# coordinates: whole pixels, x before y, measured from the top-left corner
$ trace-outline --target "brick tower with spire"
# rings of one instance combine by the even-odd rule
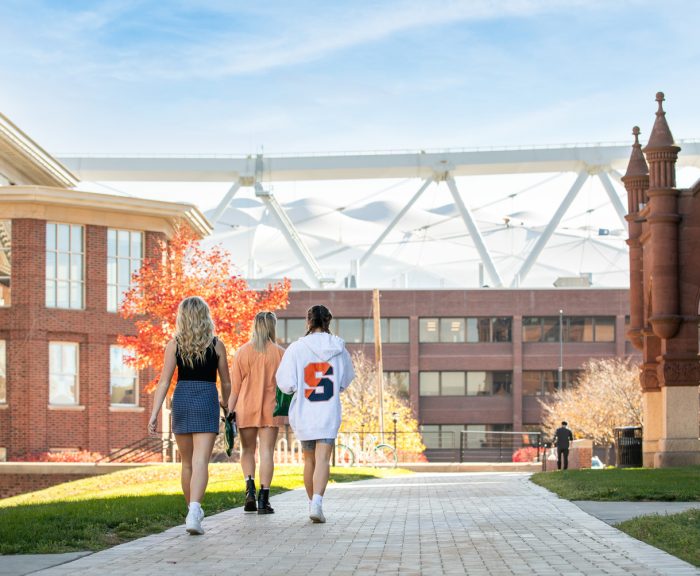
[[[699,411],[700,357],[699,359],[700,268],[697,264],[697,256],[700,249],[700,180],[690,189],[676,189],[675,167],[680,148],[676,146],[663,109],[664,93],[656,94],[658,108],[648,144],[642,149],[639,139],[640,129],[635,126],[633,130],[634,142],[626,174],[622,179],[628,194],[628,215],[630,270],[630,322],[628,335],[633,345],[642,351],[643,361],[640,378],[643,394],[644,427],[643,466],[660,467],[700,464]]]

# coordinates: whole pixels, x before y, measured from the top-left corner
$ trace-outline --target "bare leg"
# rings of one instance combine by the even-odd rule
[[[270,488],[271,483],[274,471],[274,450],[278,432],[278,427],[265,427],[258,430],[260,442],[259,451],[259,460],[260,486],[266,488]]]
[[[176,434],[175,437],[181,459],[181,483],[183,492],[187,505],[189,505],[190,499],[190,489],[192,474],[193,441],[192,434]]]
[[[330,469],[330,459],[333,447],[334,446],[318,442],[317,441],[315,449],[315,459],[316,463],[313,475],[313,494],[318,494],[322,496],[324,493],[329,479]]]
[[[259,429],[254,427],[247,427],[239,430],[240,434],[241,450],[241,465],[244,477],[246,480],[249,476],[254,479],[255,477],[255,459],[256,443]]]
[[[316,458],[315,457],[315,451],[303,451],[304,465],[304,483],[308,498],[310,500],[312,499],[314,491],[314,486],[313,482]]]
[[[216,436],[214,433],[192,433],[193,443],[192,468],[192,476],[190,486],[190,492],[191,502],[201,502],[205,492],[208,481],[208,466],[211,456]]]

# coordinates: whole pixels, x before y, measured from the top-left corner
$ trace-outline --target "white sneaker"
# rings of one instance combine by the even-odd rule
[[[194,535],[201,535],[205,533],[201,525],[201,522],[205,516],[203,511],[200,507],[197,511],[193,510],[189,511],[186,518],[186,530],[189,534]]]
[[[322,503],[314,504],[313,501],[310,505],[310,512],[309,516],[311,520],[315,523],[325,523],[326,521],[325,517],[322,510]]]

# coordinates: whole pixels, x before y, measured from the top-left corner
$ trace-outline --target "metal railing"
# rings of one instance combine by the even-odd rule
[[[176,453],[173,437],[162,438],[149,436],[138,440],[119,449],[100,459],[95,463],[133,463],[156,462],[172,462],[176,461]]]
[[[524,431],[475,431],[465,430],[460,432],[459,451],[459,462],[511,462],[518,461],[541,462],[543,453],[543,442],[542,433],[538,432]]]

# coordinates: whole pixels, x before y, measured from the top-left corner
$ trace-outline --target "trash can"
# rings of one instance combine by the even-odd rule
[[[616,448],[616,467],[643,467],[642,448],[642,427],[629,426],[627,427],[619,427],[614,429],[614,433]]]

